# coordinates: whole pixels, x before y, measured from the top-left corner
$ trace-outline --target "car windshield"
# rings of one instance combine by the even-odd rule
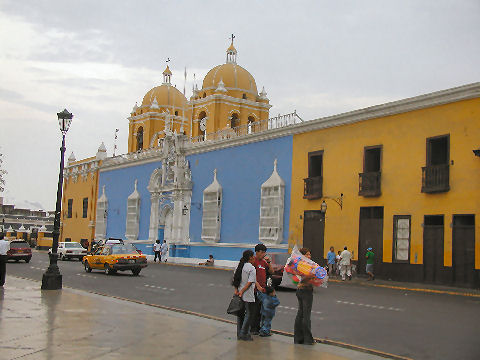
[[[30,246],[25,242],[11,242],[10,244],[10,248],[27,248]]]
[[[138,254],[137,249],[131,244],[117,244],[111,246],[111,254]]]
[[[78,243],[66,243],[64,244],[65,248],[78,248],[83,249],[83,247]]]

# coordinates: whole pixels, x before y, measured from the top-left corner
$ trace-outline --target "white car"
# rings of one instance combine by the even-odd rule
[[[73,258],[77,258],[78,260],[82,261],[83,257],[87,255],[87,249],[83,248],[78,242],[59,242],[57,252],[60,260],[68,260]],[[51,253],[51,249],[49,249],[49,253]]]

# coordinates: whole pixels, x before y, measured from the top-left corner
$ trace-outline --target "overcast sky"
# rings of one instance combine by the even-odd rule
[[[93,156],[103,140],[111,157],[115,127],[120,129],[118,143],[120,153],[127,152],[128,116],[135,102],[140,102],[148,90],[161,84],[166,57],[170,58],[174,85],[183,90],[183,70],[187,68],[187,97],[190,96],[194,72],[199,86],[209,69],[224,62],[230,34],[234,33],[239,63],[255,77],[259,91],[264,85],[272,106],[270,116],[296,111],[303,119],[308,120],[475,82],[480,81],[480,0],[330,1],[185,1],[112,1],[0,0],[0,150],[4,155],[3,168],[9,172],[6,176],[5,202],[28,208],[53,210],[55,206],[61,140],[56,113],[66,108],[75,115],[68,134],[66,157],[73,151],[77,159]]]

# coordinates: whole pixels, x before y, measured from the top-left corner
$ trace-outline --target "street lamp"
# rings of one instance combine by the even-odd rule
[[[62,275],[61,275],[57,264],[58,256],[57,252],[59,235],[62,193],[65,145],[65,136],[72,122],[73,114],[64,109],[62,112],[57,113],[61,134],[62,132],[62,145],[60,149],[61,155],[59,177],[57,192],[56,206],[54,222],[52,250],[49,256],[50,260],[50,264],[43,276],[41,289],[46,290],[56,290],[62,288]]]

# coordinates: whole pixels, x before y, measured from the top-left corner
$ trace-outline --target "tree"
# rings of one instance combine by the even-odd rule
[[[3,192],[4,190],[4,186],[5,182],[4,175],[6,175],[8,172],[2,168],[3,160],[3,155],[0,151],[0,192]]]

